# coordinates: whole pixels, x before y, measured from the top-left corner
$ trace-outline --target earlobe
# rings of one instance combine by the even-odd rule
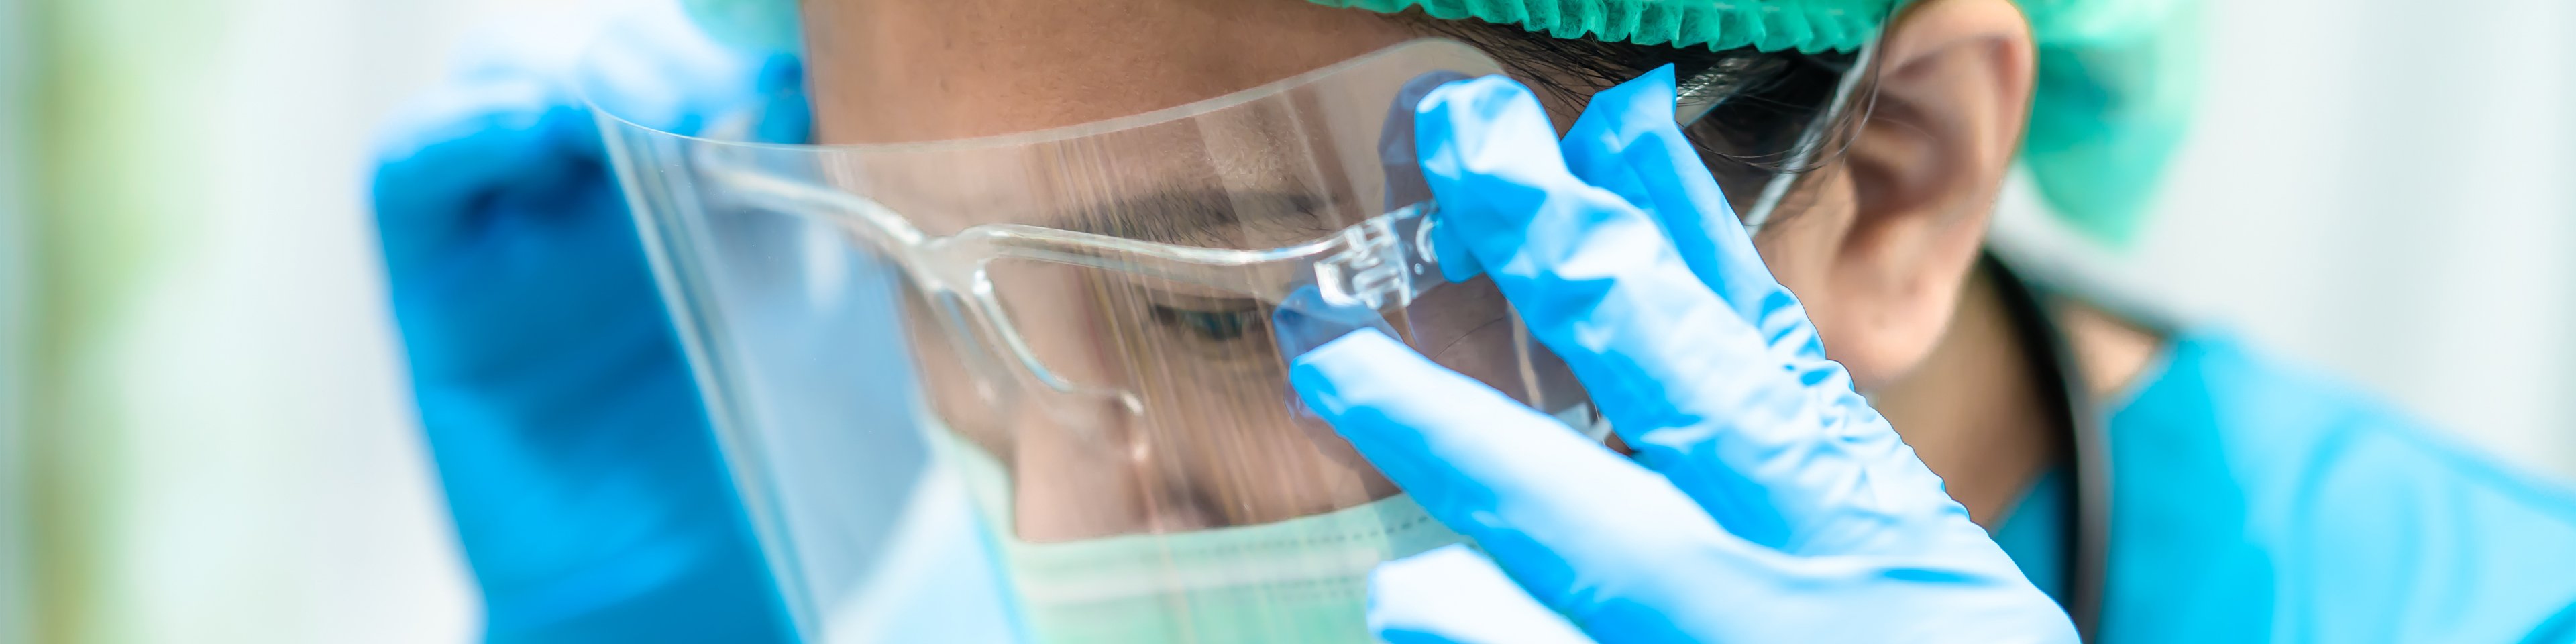
[[[1829,338],[1838,357],[1882,367],[1869,370],[1893,377],[1920,362],[1937,342],[1958,300],[1958,291],[1980,250],[1993,201],[2018,146],[2034,76],[2034,52],[2022,14],[2009,0],[1932,0],[1915,4],[1891,24],[1881,47],[1873,98],[1844,158],[1853,211],[1834,241],[1833,263],[1825,270],[1835,304],[1829,326],[1840,332]]]

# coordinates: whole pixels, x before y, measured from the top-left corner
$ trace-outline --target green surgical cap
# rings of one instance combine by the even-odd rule
[[[2186,127],[2198,88],[2199,0],[2016,0],[2031,24],[2041,60],[2022,160],[2063,222],[2095,239],[2118,247],[2133,238],[2150,197]],[[1417,8],[1431,17],[1517,25],[1556,37],[1717,49],[1752,47],[1767,51],[1852,51],[1874,35],[1906,0],[1308,0],[1317,4],[1390,13]],[[791,50],[797,48],[796,0],[680,0],[717,39],[754,49]]]
[[[1391,13],[1417,7],[1431,17],[1442,19],[1474,19],[1491,23],[1517,25],[1560,38],[1583,38],[1650,45],[1728,49],[1751,46],[1766,51],[1794,50],[1813,52],[1856,49],[1874,34],[1896,4],[1897,0],[1309,0],[1319,4]]]
[[[2022,161],[2061,220],[2086,236],[2115,247],[2126,245],[2135,235],[2151,195],[2185,129],[2196,94],[2199,41],[2197,0],[2016,0],[2032,26],[2040,63]],[[1855,50],[1879,30],[1904,0],[1309,0],[1319,4],[1391,13],[1416,8],[1433,17],[1517,25],[1553,36],[1642,44],[1814,52]]]
[[[2115,247],[2126,246],[2135,236],[2153,194],[2187,128],[2199,91],[2202,22],[2198,0],[2020,0],[2032,23],[2039,54],[2038,77],[2021,160],[2062,221],[2090,237]]]

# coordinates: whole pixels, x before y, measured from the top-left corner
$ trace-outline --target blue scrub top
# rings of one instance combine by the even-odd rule
[[[2098,639],[2107,642],[2576,642],[2576,494],[2509,470],[2347,386],[2260,356],[2221,334],[2185,334],[2173,339],[2161,372],[2147,374],[2109,418],[2113,488],[2107,585]],[[1996,531],[1997,539],[2043,589],[2057,596],[2065,564],[2060,534],[2072,510],[2062,473],[2043,477]]]

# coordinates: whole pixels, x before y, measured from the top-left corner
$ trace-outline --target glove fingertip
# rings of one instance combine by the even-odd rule
[[[1674,66],[1666,64],[1637,77],[1595,94],[1585,109],[1586,116],[1599,115],[1625,138],[1633,138],[1643,131],[1659,128],[1678,131],[1679,123],[1675,120],[1677,97]]]
[[[1347,392],[1364,390],[1378,379],[1390,362],[1401,358],[1400,353],[1413,353],[1374,327],[1353,330],[1300,355],[1293,360],[1290,370],[1291,385],[1311,409],[1336,426],[1364,401],[1352,398]]]
[[[1474,584],[1510,581],[1507,576],[1481,555],[1465,544],[1451,544],[1416,555],[1379,564],[1370,574],[1371,607],[1376,608],[1382,606],[1392,607],[1400,604],[1409,592],[1460,588]]]
[[[1509,169],[1565,174],[1562,159],[1556,152],[1557,137],[1545,110],[1526,86],[1502,76],[1489,76],[1447,83],[1429,93],[1416,111],[1417,144],[1426,177],[1438,197],[1462,196],[1460,192],[1439,190],[1443,183],[1456,185],[1482,175],[1502,173]]]
[[[1388,642],[1591,642],[1573,623],[1538,602],[1489,559],[1461,543],[1378,565],[1370,576],[1368,621],[1372,634]]]

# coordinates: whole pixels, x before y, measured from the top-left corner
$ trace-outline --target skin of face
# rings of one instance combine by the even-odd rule
[[[1828,347],[1978,520],[1991,520],[2046,466],[2061,429],[2037,411],[2045,384],[2029,379],[1994,297],[1974,270],[1992,204],[2019,141],[2033,77],[2033,47],[2022,16],[2009,0],[1921,0],[1900,13],[1884,36],[1875,104],[1845,155],[1809,177],[1775,224],[1756,240],[1768,266],[1804,303]],[[809,80],[822,143],[886,143],[1000,135],[1095,122],[1199,101],[1341,62],[1420,35],[1402,19],[1294,0],[809,0],[804,3]],[[1065,426],[1113,426],[1114,405],[1043,412],[1000,406],[968,396],[973,378],[942,339],[920,337],[936,404],[952,425],[1012,428],[972,437],[1015,465],[1017,536],[1038,542],[1279,520],[1391,493],[1375,475],[1338,474],[1348,458],[1326,441],[1288,440],[1283,432],[1231,437],[1256,453],[1210,454],[1186,447],[1141,454]],[[2080,355],[2113,355],[2110,366],[2085,369],[2088,380],[2105,389],[2134,375],[2139,334],[2120,324],[2085,318],[2071,328]],[[1204,400],[1163,417],[1221,416],[1242,410]],[[1509,324],[1474,324],[1493,346],[1507,346]],[[1174,479],[1150,471],[1180,472],[1189,486],[1220,489],[1174,490]],[[1469,351],[1448,364],[1500,363]],[[1079,299],[1079,283],[1055,284],[1059,297]],[[1511,375],[1469,373],[1493,383]]]

